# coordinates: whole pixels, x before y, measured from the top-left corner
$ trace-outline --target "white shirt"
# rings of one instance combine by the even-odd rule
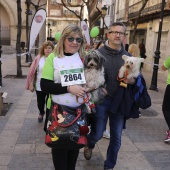
[[[55,83],[61,83],[61,71],[64,70],[69,70],[73,69],[82,68],[83,70],[83,77],[84,75],[84,67],[82,62],[80,58],[78,53],[76,53],[70,56],[65,56],[61,58],[55,57],[53,61],[54,69],[54,79]],[[64,105],[72,107],[76,107],[82,104],[83,102],[83,98],[79,98],[79,102],[76,101],[76,96],[71,94],[72,93],[66,93],[64,94],[56,95],[52,95],[52,98],[53,102]],[[84,84],[83,82],[82,84]]]
[[[37,92],[38,91],[42,91],[40,85],[41,76],[42,72],[42,67],[43,69],[46,59],[46,57],[44,56],[42,56],[39,61],[38,68],[37,66],[37,71],[36,84],[35,84]]]

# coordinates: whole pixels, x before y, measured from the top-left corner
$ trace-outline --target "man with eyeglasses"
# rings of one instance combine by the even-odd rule
[[[84,148],[84,155],[87,160],[90,160],[92,155],[92,150],[95,146],[96,142],[100,140],[102,138],[104,130],[106,129],[107,120],[109,117],[110,131],[110,142],[107,150],[106,159],[104,163],[104,170],[112,170],[116,164],[119,148],[120,150],[121,143],[121,139],[122,131],[125,126],[125,118],[124,114],[118,112],[118,113],[111,114],[109,111],[110,106],[112,105],[112,101],[114,98],[116,92],[119,85],[117,78],[120,67],[124,64],[124,60],[122,59],[122,55],[128,55],[129,57],[129,53],[124,49],[123,42],[125,38],[126,34],[126,27],[123,23],[119,22],[114,22],[110,27],[108,31],[107,36],[108,40],[106,41],[104,46],[97,50],[106,58],[106,61],[104,65],[105,69],[105,77],[107,94],[103,102],[103,103],[96,105],[96,111],[94,123],[91,127],[91,131],[88,137],[88,144],[89,145]],[[130,80],[133,82],[128,82],[126,83],[130,83],[134,82],[134,80]]]

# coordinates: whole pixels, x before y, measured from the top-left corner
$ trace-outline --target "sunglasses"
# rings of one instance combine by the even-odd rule
[[[70,37],[68,38],[67,38],[69,42],[74,42],[75,39],[77,43],[82,43],[83,39],[79,37],[79,38]]]

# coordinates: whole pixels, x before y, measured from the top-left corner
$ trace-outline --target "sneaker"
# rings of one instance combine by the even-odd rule
[[[84,156],[86,160],[90,160],[92,156],[92,149],[88,148],[88,146],[85,146],[84,149]]]
[[[88,135],[91,131],[91,126],[88,126],[89,130],[89,132]]]
[[[165,133],[167,133],[167,136],[164,140],[165,143],[169,143],[170,141],[170,130],[169,130]]]
[[[110,138],[110,132],[106,129],[103,134],[103,138],[111,139]]]

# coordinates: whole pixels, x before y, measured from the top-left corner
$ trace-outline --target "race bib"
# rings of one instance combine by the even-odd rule
[[[83,68],[75,68],[77,69],[62,70],[60,71],[61,81],[62,86],[66,86],[78,84],[84,84],[86,83],[85,79],[84,72]]]

